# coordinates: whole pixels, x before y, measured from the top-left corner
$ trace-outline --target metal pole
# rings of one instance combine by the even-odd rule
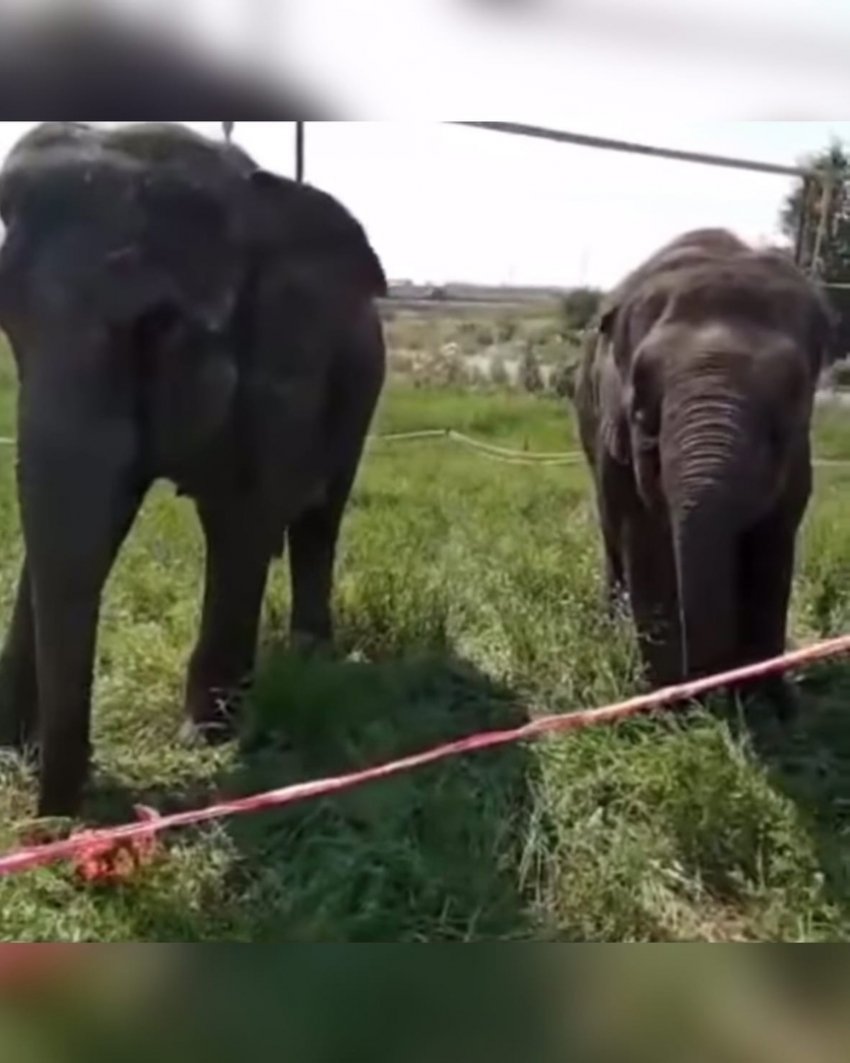
[[[822,192],[819,203],[819,215],[812,257],[811,270],[813,276],[819,276],[821,271],[821,260],[828,227],[831,220],[832,204],[835,185],[835,179],[832,171],[828,171],[825,175],[822,184]]]
[[[305,154],[305,122],[296,120],[296,179],[299,184],[304,182]]]
[[[813,180],[811,176],[806,176],[803,180],[800,211],[797,226],[794,255],[795,262],[799,267],[804,268],[805,245],[808,225],[808,210],[813,188]]]

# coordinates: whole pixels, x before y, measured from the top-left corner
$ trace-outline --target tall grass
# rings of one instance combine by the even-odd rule
[[[160,860],[120,889],[85,888],[63,867],[0,881],[0,939],[7,941],[367,942],[847,940],[850,923],[846,840],[850,787],[850,731],[844,722],[850,676],[836,664],[805,677],[805,713],[798,727],[782,732],[767,719],[753,730],[709,714],[672,712],[660,717],[461,759],[340,797],[174,835]],[[398,443],[369,449],[345,523],[338,568],[339,659],[307,662],[287,655],[283,638],[288,602],[287,573],[276,570],[268,600],[259,680],[248,705],[243,742],[219,751],[189,751],[176,744],[183,673],[197,623],[202,547],[191,507],[163,488],[153,493],[110,581],[103,614],[96,693],[96,779],[87,813],[96,818],[123,818],[138,801],[169,810],[363,766],[479,729],[508,726],[543,712],[569,711],[631,694],[642,685],[630,628],[607,620],[601,607],[599,546],[586,471],[497,465],[444,441]],[[548,399],[394,387],[384,397],[377,429],[391,432],[450,426],[500,444],[550,450],[575,449],[575,430],[565,409]],[[850,471],[824,467],[801,539],[793,633],[802,640],[850,628]],[[33,781],[25,767],[6,759],[0,769],[0,847],[13,846],[32,807]],[[8,547],[0,563],[0,598],[7,618],[19,551],[11,453],[0,457],[0,530]],[[850,422],[828,411],[820,415],[817,447],[828,456],[850,458]]]

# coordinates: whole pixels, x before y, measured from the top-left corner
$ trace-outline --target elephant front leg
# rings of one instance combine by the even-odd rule
[[[128,476],[122,434],[105,432],[35,442],[26,430],[21,436],[22,465],[19,474],[22,515],[31,585],[38,695],[38,741],[40,752],[39,816],[64,816],[77,814],[89,768],[91,693],[101,593],[118,550],[138,510],[145,490]],[[26,600],[19,601],[18,655],[8,675],[16,677],[20,692],[26,692],[32,680],[28,665]]]
[[[603,543],[604,563],[604,605],[609,618],[613,619],[617,616],[627,590],[627,581],[623,552],[622,515],[618,520],[616,513],[618,506],[622,508],[624,498],[634,498],[634,490],[630,486],[625,472],[608,461],[602,460],[602,482],[597,486],[596,493],[597,508]]]
[[[682,642],[675,563],[669,529],[665,521],[646,512],[638,511],[629,516],[624,526],[625,576],[641,654],[651,686],[658,688],[679,683],[682,678]]]
[[[605,561],[605,603],[608,614],[611,619],[616,618],[626,590],[625,572],[619,544],[612,535],[603,530]]]
[[[792,590],[797,523],[793,516],[783,512],[776,512],[761,522],[742,538],[739,554],[739,598],[741,642],[739,656],[741,665],[751,664],[781,656],[786,651],[787,621]],[[778,718],[785,721],[795,716],[799,708],[796,690],[785,675],[775,675],[749,685],[741,690],[763,694],[773,705]]]
[[[233,737],[235,699],[250,678],[254,667],[260,618],[271,555],[268,536],[263,534],[264,522],[261,515],[250,509],[246,512],[228,502],[198,506],[206,542],[206,569],[200,633],[189,664],[185,702],[187,719],[183,734],[187,740],[221,741]]]

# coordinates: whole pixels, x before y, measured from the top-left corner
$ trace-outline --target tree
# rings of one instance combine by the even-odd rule
[[[841,142],[834,140],[827,149],[806,159],[804,164],[821,178],[806,183],[800,181],[785,200],[780,219],[782,231],[792,242],[796,242],[801,218],[805,218],[801,261],[817,277],[828,285],[827,294],[838,320],[837,348],[841,353],[850,349],[850,288],[839,286],[850,285],[850,154]]]
[[[519,371],[519,381],[524,390],[534,395],[543,391],[545,385],[538,357],[531,343],[527,343],[520,360]]]
[[[576,356],[567,356],[557,366],[551,380],[551,387],[557,397],[572,399],[575,393],[575,380],[578,364]]]
[[[850,157],[842,142],[834,140],[828,148],[806,159],[804,165],[820,178],[807,182],[800,180],[786,199],[780,217],[781,230],[792,243],[796,243],[801,217],[804,217],[803,263],[824,281],[850,284]]]
[[[597,312],[603,295],[602,291],[594,288],[580,287],[570,291],[562,298],[562,311],[566,327],[571,330],[583,330],[589,326]]]

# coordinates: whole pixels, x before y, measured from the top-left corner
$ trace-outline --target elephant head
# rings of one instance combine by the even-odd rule
[[[620,285],[601,312],[597,370],[600,438],[612,460],[632,470],[642,505],[663,512],[672,533],[683,642],[682,674],[691,676],[733,666],[740,641],[736,611],[746,576],[741,544],[746,535],[768,521],[796,530],[810,493],[809,433],[815,387],[831,346],[831,317],[822,296],[788,258],[775,251],[753,251],[723,229],[688,233],[661,250]]]
[[[37,360],[50,380],[65,371],[82,376],[67,336],[86,337],[93,346],[88,362],[109,359],[99,372],[119,376],[113,396],[136,421],[135,458],[155,475],[174,474],[209,443],[228,421],[253,375],[276,383],[281,402],[267,411],[270,418],[286,421],[287,378],[320,377],[317,352],[348,306],[387,292],[384,272],[360,224],[332,196],[262,170],[238,148],[212,142],[179,126],[150,123],[101,132],[79,123],[45,123],[21,140],[9,157],[0,178],[0,212],[8,230],[0,261],[0,315],[16,349],[62,347],[62,355],[45,354]],[[25,356],[20,361],[22,381],[36,374]]]

